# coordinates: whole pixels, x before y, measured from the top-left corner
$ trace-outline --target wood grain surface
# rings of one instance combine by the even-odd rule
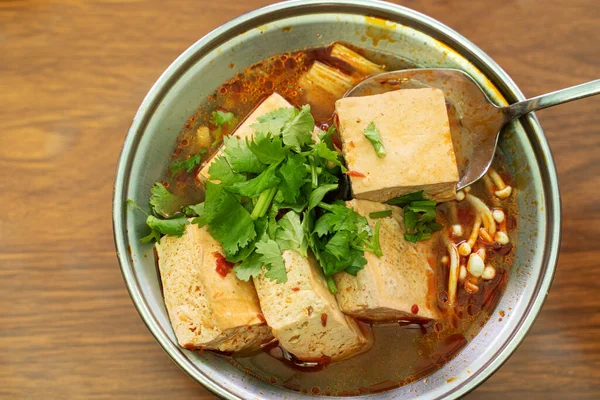
[[[6,398],[184,398],[209,399],[214,397],[180,371],[156,343],[137,314],[125,288],[114,251],[111,221],[112,184],[121,145],[136,109],[153,83],[178,54],[207,32],[238,15],[271,2],[266,0],[176,1],[96,0],[0,1],[0,395]],[[591,98],[538,113],[557,161],[563,198],[563,240],[559,267],[543,311],[522,346],[500,370],[467,398],[600,399],[600,112],[600,98]],[[526,95],[532,96],[600,77],[600,2],[596,0],[408,1],[398,2],[429,15],[462,33],[494,58],[518,84]]]

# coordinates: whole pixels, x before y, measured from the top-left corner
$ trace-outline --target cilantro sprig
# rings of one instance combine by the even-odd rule
[[[256,131],[251,141],[225,135],[223,153],[211,162],[204,204],[184,205],[182,199],[170,193],[162,184],[158,183],[152,188],[151,213],[146,221],[152,233],[143,240],[160,240],[161,234],[180,236],[184,233],[188,218],[194,217],[191,222],[203,227],[222,245],[227,260],[236,264],[234,270],[238,278],[246,281],[263,273],[266,278],[281,282],[287,282],[287,273],[283,255],[285,251],[294,251],[306,257],[310,248],[319,263],[331,292],[338,291],[332,276],[343,272],[355,275],[366,263],[364,252],[371,252],[381,256],[379,237],[380,220],[371,230],[366,219],[340,201],[332,201],[338,194],[345,167],[331,140],[333,129],[318,135],[323,140],[316,143],[313,139],[314,120],[310,112],[310,108],[307,104],[299,109],[292,107],[279,109],[259,117],[253,127]],[[220,126],[233,123],[232,115],[215,112],[211,123]]]
[[[433,233],[440,230],[443,226],[435,221],[436,215],[436,211],[435,207],[437,203],[433,200],[426,200],[423,196],[423,191],[419,191],[389,200],[387,203],[392,205],[403,206],[404,212],[405,238],[409,241],[415,243],[422,240],[430,239]]]
[[[190,223],[182,211],[181,213],[183,200],[180,198],[171,194],[162,184],[157,182],[151,190],[152,195],[150,201],[150,212],[146,211],[132,200],[128,198],[127,203],[146,215],[146,224],[150,229],[150,233],[146,236],[140,239],[140,243],[148,243],[154,241],[159,242],[162,235],[167,235],[180,237],[184,234],[186,225]]]
[[[323,270],[329,288],[332,293],[337,293],[337,288],[332,276],[343,271],[355,276],[367,263],[364,253],[366,251],[374,253],[380,257],[382,254],[379,242],[379,235],[380,221],[376,224],[375,233],[372,232],[365,218],[341,202],[330,204],[319,202],[318,207],[321,214],[312,227],[311,223],[306,224],[305,229],[309,238],[309,245]],[[307,218],[315,220],[315,210],[309,212]]]

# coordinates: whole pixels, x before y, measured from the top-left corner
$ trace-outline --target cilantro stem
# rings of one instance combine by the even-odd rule
[[[392,215],[392,210],[387,209],[389,210],[384,210],[370,213],[369,216],[372,219],[384,218]]]
[[[318,177],[318,173],[317,168],[314,163],[314,157],[311,156],[309,159],[310,159],[311,173],[311,180],[312,188],[314,189],[318,187],[318,182],[319,184]]]
[[[375,252],[375,254],[379,257],[383,256],[383,253],[380,244],[379,235],[380,237],[380,230],[381,222],[379,219],[376,224],[375,229],[373,240],[373,245]]]
[[[317,206],[326,210],[329,211],[333,212],[333,208],[332,205],[323,202],[319,202],[317,205]]]
[[[338,291],[338,289],[332,276],[325,276],[326,281],[329,289],[332,294],[336,294]]]
[[[255,206],[251,214],[252,220],[256,220],[264,216],[266,213],[276,193],[277,189],[276,187],[265,190],[261,193]]]
[[[147,212],[143,209],[134,201],[130,199],[129,198],[126,202],[126,203],[131,205],[142,212],[147,216],[149,216],[148,212]]]

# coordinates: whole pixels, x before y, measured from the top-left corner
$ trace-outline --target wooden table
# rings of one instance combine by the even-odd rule
[[[62,0],[0,1],[0,346],[0,394],[7,398],[214,398],[211,394],[182,373],[158,346],[138,316],[124,286],[114,250],[111,221],[111,199],[114,174],[121,145],[132,118],[146,91],[175,57],[204,34],[237,15],[266,4],[269,0],[176,1]],[[535,399],[600,398],[600,134],[600,98],[592,98],[538,113],[554,152],[562,186],[564,222],[561,260],[544,310],[519,350],[491,379],[467,397],[474,399],[530,398]],[[436,18],[471,39],[498,62],[528,95],[535,95],[600,77],[600,2],[593,0],[435,2],[408,0],[401,3]]]

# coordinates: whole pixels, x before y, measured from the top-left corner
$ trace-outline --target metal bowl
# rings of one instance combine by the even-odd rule
[[[145,231],[144,217],[125,208],[128,197],[142,204],[147,202],[150,186],[164,175],[178,133],[189,116],[223,82],[252,64],[275,54],[342,41],[375,51],[399,54],[419,66],[457,68],[468,72],[498,105],[525,99],[518,87],[495,62],[468,40],[439,22],[409,9],[388,3],[360,0],[301,1],[297,0],[273,5],[251,12],[225,24],[198,41],[177,58],[152,87],[135,116],[122,150],[115,183],[113,216],[115,241],[124,279],[138,312],[156,339],[177,365],[196,380],[218,395],[230,399],[293,399],[310,397],[262,382],[240,371],[224,360],[207,351],[202,355],[180,348],[172,331],[162,297],[151,245],[140,245],[139,239]],[[481,331],[460,354],[428,378],[388,392],[362,396],[366,398],[388,399],[411,398],[416,394],[421,398],[457,398],[478,386],[505,362],[523,339],[540,311],[551,283],[557,260],[560,237],[560,201],[556,171],[547,141],[537,119],[532,115],[510,125],[501,138],[500,148],[507,155],[516,186],[519,210],[516,258],[505,293],[496,309],[505,311],[504,319],[491,318]]]

